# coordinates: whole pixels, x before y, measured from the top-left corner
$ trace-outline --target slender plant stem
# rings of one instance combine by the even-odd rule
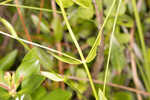
[[[21,42],[22,43],[23,46],[24,44],[22,42],[27,43],[25,44],[30,44],[34,46],[39,47],[54,53],[60,54],[74,60],[82,63],[82,61],[73,57],[59,51],[45,46],[43,45],[38,44],[30,41],[25,40],[15,36],[9,34],[4,32],[0,31],[0,34],[2,34],[9,37],[17,40]],[[29,50],[29,49],[28,48],[28,50]]]
[[[12,1],[13,0],[5,0],[7,1],[0,2],[0,4],[5,4]]]
[[[51,0],[52,11],[53,10],[54,11],[53,14],[53,18],[59,18],[59,16],[56,12],[56,5],[55,0]],[[58,60],[58,69],[60,74],[63,75],[64,73],[63,62],[62,62]],[[62,50],[62,48],[61,41],[57,41],[55,45],[56,45],[57,50],[61,52]],[[60,82],[60,85],[63,90],[65,89],[65,84],[62,82]],[[61,56],[60,53],[59,56]],[[56,34],[58,33],[53,33]]]
[[[31,37],[27,28],[25,24],[25,20],[20,9],[21,8],[17,8],[18,13],[23,27],[24,31],[26,36],[29,41],[33,41],[31,39]],[[15,3],[18,4],[19,4],[18,0],[15,0]],[[32,45],[30,45],[30,48],[32,48]]]
[[[148,61],[146,53],[147,52],[146,49],[144,39],[143,32],[141,24],[140,18],[136,5],[136,0],[132,0],[132,4],[133,8],[136,21],[139,35],[140,40],[143,54],[144,58],[144,63],[146,75],[147,80],[148,79],[147,83],[148,82],[149,85],[150,83],[150,79],[147,77],[150,75],[149,72],[149,68]],[[150,93],[150,89],[148,88],[147,89]]]
[[[38,35],[40,32],[40,26],[42,18],[42,16],[43,14],[41,10],[38,17],[39,17],[39,19],[38,26],[36,32]],[[44,4],[44,0],[41,0],[40,4],[40,8],[43,8]]]
[[[91,87],[92,87],[93,93],[95,97],[96,100],[98,100],[98,96],[93,82],[92,78],[87,65],[86,62],[85,57],[84,57],[81,49],[78,43],[72,30],[66,15],[63,5],[61,0],[59,0],[60,4],[60,7],[65,21],[70,34],[76,47],[78,51],[84,66],[89,79]]]
[[[131,92],[136,93],[138,93],[144,96],[150,96],[150,93],[148,92],[147,92],[133,88],[124,86],[122,85],[120,85],[116,84],[109,82],[105,85],[117,88]],[[85,78],[81,78],[73,76],[65,76],[69,79],[76,80],[78,81],[83,80],[81,81],[89,82],[89,79]],[[95,84],[99,84],[103,85],[104,83],[104,82],[97,80],[93,79],[93,81]]]
[[[109,54],[108,55],[106,68],[105,73],[104,83],[103,90],[104,95],[105,93],[106,84],[107,80],[108,72],[110,57],[112,48],[113,41],[113,38],[116,27],[116,25],[119,13],[120,9],[120,7],[122,0],[119,0],[119,2],[117,10],[115,17],[113,28],[111,35],[110,43],[109,50]]]
[[[44,8],[40,8],[31,6],[28,6],[16,4],[2,4],[0,3],[1,6],[5,6],[16,7],[21,8],[28,9],[32,10],[30,9],[34,10],[48,12],[53,12],[53,10]],[[57,11],[55,12],[61,14],[61,12],[59,11]]]

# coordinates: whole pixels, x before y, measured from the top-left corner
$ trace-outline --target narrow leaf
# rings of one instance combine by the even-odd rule
[[[100,44],[101,38],[101,36],[103,29],[107,22],[112,10],[113,10],[113,8],[115,5],[116,0],[114,0],[112,5],[111,6],[107,15],[101,28],[95,41],[94,44],[91,49],[86,59],[86,60],[88,63],[92,61],[96,56],[97,49],[99,44]]]
[[[49,79],[57,82],[64,81],[64,78],[59,75],[55,73],[47,72],[42,71],[41,74],[43,76],[47,77]]]
[[[71,64],[81,64],[83,63],[79,60],[75,58],[71,57],[71,58],[63,55],[61,56],[58,55],[54,53],[49,53],[59,60],[66,63]]]

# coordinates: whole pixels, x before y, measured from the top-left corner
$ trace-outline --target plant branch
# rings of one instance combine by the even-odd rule
[[[40,25],[42,17],[42,11],[40,10],[39,16],[39,20],[37,29],[36,33],[39,34],[40,32]],[[41,8],[43,8],[44,4],[44,0],[41,0],[40,7]]]
[[[87,65],[86,62],[85,57],[84,57],[81,49],[78,43],[72,30],[68,20],[67,17],[67,15],[66,14],[61,0],[59,0],[61,10],[65,21],[70,34],[77,49],[81,58],[83,64],[89,79],[91,87],[93,91],[93,93],[95,97],[96,100],[98,100],[98,96],[93,82],[92,79],[92,78]]]
[[[17,7],[17,10],[22,24],[27,38],[29,41],[32,41],[29,33],[27,27],[26,27],[24,18],[21,12],[20,8]],[[15,0],[15,2],[17,5],[18,3],[19,5],[18,0]],[[32,48],[32,45],[30,45],[30,48]]]
[[[130,55],[131,59],[130,57],[131,61],[132,74],[134,83],[137,89],[141,90],[143,88],[141,83],[138,77],[137,73],[136,64],[133,52],[132,51],[131,49]],[[130,41],[130,48],[133,48],[134,42],[134,31],[135,31],[134,27],[132,27],[130,33],[130,38],[131,36]],[[138,92],[137,95],[138,100],[142,100],[142,97]]]

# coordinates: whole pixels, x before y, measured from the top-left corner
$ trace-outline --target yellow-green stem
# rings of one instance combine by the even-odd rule
[[[96,100],[98,100],[98,96],[93,82],[92,78],[87,65],[86,62],[85,57],[84,57],[81,49],[78,43],[72,30],[68,20],[67,17],[67,15],[66,14],[61,0],[59,0],[61,10],[65,21],[70,34],[76,47],[78,51],[82,61],[83,61],[83,64],[89,79],[91,87],[92,87],[93,93],[95,97]]]
[[[112,47],[113,38],[115,30],[118,17],[120,9],[120,7],[122,0],[119,0],[119,2],[117,10],[115,17],[113,28],[111,35],[110,43],[109,50],[109,54],[108,55],[106,68],[105,73],[104,83],[103,90],[104,95],[105,93],[106,83],[107,81],[108,71],[110,58]]]

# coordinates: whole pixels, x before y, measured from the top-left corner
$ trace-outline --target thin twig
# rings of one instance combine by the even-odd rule
[[[141,94],[145,96],[150,96],[150,93],[148,92],[143,91],[136,89],[124,86],[116,84],[109,82],[108,81],[106,85],[113,87],[119,88],[125,90],[132,92]],[[69,79],[80,81],[80,80],[84,81],[88,81],[89,83],[89,79],[85,78],[81,78],[72,76],[68,76]],[[104,82],[97,80],[93,80],[93,82],[97,84],[101,84],[104,85]]]
[[[40,32],[40,25],[42,17],[42,11],[40,9],[39,20],[37,30],[37,34],[41,33]],[[40,7],[41,8],[43,8],[44,4],[44,0],[41,0]]]
[[[140,86],[142,86],[137,74],[136,63],[135,61],[133,52],[131,50],[130,54],[131,60],[131,64],[133,79],[134,83],[137,89],[141,89],[142,87]],[[133,48],[134,44],[134,31],[135,31],[134,27],[132,27],[130,33],[131,38],[130,41],[130,48]],[[142,97],[138,92],[137,95],[138,100],[142,100]]]
[[[98,46],[98,51],[97,55],[96,60],[91,70],[91,74],[93,79],[97,79],[98,78],[98,74],[102,68],[103,63],[104,59],[104,52],[103,54],[104,50],[104,36],[102,32],[101,36],[101,40],[99,48]],[[103,11],[102,8],[100,12],[98,9],[98,5],[97,5],[95,0],[93,0],[94,8],[95,6],[96,17],[98,24],[98,29],[102,28],[101,27],[103,18],[102,19],[103,15]],[[86,92],[85,91],[85,96],[88,97],[89,97],[91,93],[91,89],[89,86]],[[103,0],[99,0],[101,1]]]
[[[54,12],[53,13],[53,18],[59,17],[59,16],[56,12],[56,7],[55,0],[51,0],[51,2],[52,8]],[[63,63],[60,61],[58,61],[59,72],[62,76],[64,74]],[[56,45],[57,50],[61,52],[62,50],[62,46],[60,42],[57,42]],[[65,87],[65,85],[62,81],[60,84],[62,89],[66,88]],[[60,53],[59,56],[61,56]],[[56,34],[55,32],[54,34]]]
[[[24,18],[21,12],[20,8],[16,7],[20,18],[22,24],[27,38],[29,41],[32,41],[29,33],[27,27],[26,27]],[[18,4],[19,4],[18,0],[15,0],[15,3]],[[32,45],[30,45],[30,48],[32,48]]]

